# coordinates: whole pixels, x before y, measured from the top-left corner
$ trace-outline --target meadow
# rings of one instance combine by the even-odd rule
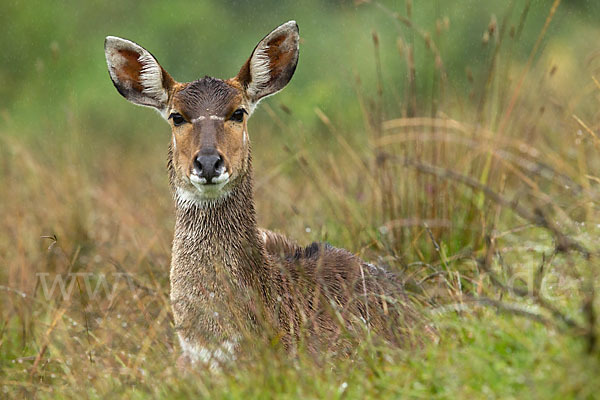
[[[600,178],[600,5],[587,1],[361,1],[308,1],[304,2],[246,1],[85,3],[9,2],[1,5],[0,122],[0,398],[300,398],[305,399],[404,398],[597,398],[600,392],[599,253],[596,237],[600,231],[598,202]],[[204,367],[183,376],[174,365],[179,353],[169,302],[169,270],[174,217],[166,170],[168,128],[155,112],[128,104],[114,89],[107,74],[102,45],[105,35],[124,36],[148,48],[178,81],[188,81],[207,75],[225,78],[235,75],[261,36],[288,19],[298,20],[301,38],[299,67],[289,86],[279,95],[262,101],[249,123],[255,175],[255,196],[259,225],[289,235],[299,242],[326,241],[400,274],[420,313],[434,325],[438,337],[416,348],[395,348],[358,336],[352,356],[302,353],[291,358],[275,344],[249,340],[236,363],[215,371]],[[416,327],[413,336],[427,336]]]

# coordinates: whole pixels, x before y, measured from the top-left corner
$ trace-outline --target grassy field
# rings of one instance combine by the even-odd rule
[[[274,6],[272,14],[236,26],[227,13],[246,13],[251,4],[207,2],[186,14],[185,2],[174,2],[170,11],[156,1],[136,10],[143,24],[126,24],[125,8],[100,14],[100,5],[59,10],[41,3],[37,9],[10,2],[0,19],[8,31],[0,41],[10,56],[1,65],[0,151],[0,398],[298,398],[307,399],[402,398],[596,398],[600,397],[599,258],[596,238],[600,230],[599,190],[600,178],[600,30],[598,5],[560,0],[449,4],[442,2],[309,2],[312,7],[266,2],[256,6],[258,15]],[[177,79],[190,80],[205,74],[234,75],[262,34],[289,18],[297,18],[303,40],[297,76],[282,94],[262,102],[250,123],[255,176],[255,198],[260,226],[287,234],[303,244],[323,240],[402,274],[421,313],[435,325],[440,338],[413,349],[389,348],[367,338],[358,338],[355,353],[345,358],[331,354],[289,356],[268,342],[249,340],[237,362],[218,371],[202,368],[183,376],[174,366],[179,353],[170,309],[168,277],[174,218],[166,171],[167,128],[153,112],[126,104],[111,86],[103,59],[102,40],[107,33],[129,37],[148,47]],[[188,30],[213,40],[185,41]],[[212,51],[221,57],[194,58]],[[195,17],[209,26],[193,25]]]

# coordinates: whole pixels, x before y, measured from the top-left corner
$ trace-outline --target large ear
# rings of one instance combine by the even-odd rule
[[[292,77],[296,68],[299,52],[299,33],[298,26],[295,21],[289,21],[276,28],[258,43],[250,57],[238,73],[237,78],[245,90],[247,97],[255,105],[260,99],[278,92],[285,87]]]
[[[105,40],[105,54],[110,76],[119,93],[132,102],[140,105],[154,107],[164,114],[166,110],[170,94],[175,82],[171,77],[160,65],[151,53],[132,41],[108,35]]]

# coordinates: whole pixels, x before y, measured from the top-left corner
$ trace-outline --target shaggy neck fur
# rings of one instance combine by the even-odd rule
[[[274,303],[273,285],[263,241],[257,228],[252,192],[251,163],[248,159],[248,170],[227,196],[216,201],[199,204],[176,202],[176,220],[171,269],[171,300],[173,304],[176,327],[179,331],[180,338],[192,343],[221,342],[237,336],[241,329],[254,330],[257,313],[271,319],[272,311],[262,308]],[[172,187],[174,175],[169,162]]]
[[[251,160],[249,156],[247,170],[229,194],[222,198],[198,204],[189,203],[183,204],[176,199],[176,212],[175,241],[181,241],[185,243],[185,248],[190,256],[196,254],[202,261],[221,264],[217,266],[229,269],[229,273],[234,275],[241,274],[243,278],[259,278],[265,270],[266,259],[264,245],[257,227],[254,206],[253,196]],[[218,259],[219,254],[222,259]]]
[[[204,260],[212,258],[217,254],[213,250],[223,250],[222,255],[226,260],[213,260],[227,263],[222,267],[229,268],[241,267],[240,273],[247,275],[252,275],[259,272],[265,261],[264,246],[260,239],[257,227],[252,192],[251,172],[249,170],[240,180],[230,193],[223,198],[204,202],[200,204],[176,202],[176,216],[175,239],[184,241],[186,249],[190,252],[200,254]],[[241,258],[233,258],[234,254]],[[235,265],[230,265],[235,259]]]

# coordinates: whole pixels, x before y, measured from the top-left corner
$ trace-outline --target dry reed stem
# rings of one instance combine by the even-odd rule
[[[512,112],[515,106],[523,84],[526,76],[531,68],[535,56],[538,50],[557,9],[561,2],[561,0],[554,0],[553,5],[552,5],[543,27],[531,51],[525,67],[520,77],[514,92],[508,105],[503,119],[502,119],[498,129],[498,132],[502,133],[506,127]]]
[[[474,179],[451,170],[413,161],[409,159],[405,159],[401,161],[404,166],[408,166],[416,169],[422,172],[435,175],[439,177],[453,180],[464,184],[474,189],[481,191],[489,198],[500,205],[513,211],[518,215],[526,220],[546,229],[553,233],[556,240],[557,250],[567,252],[572,250],[581,253],[585,258],[589,259],[593,253],[576,240],[568,236],[561,231],[556,226],[539,208],[531,211],[518,203],[518,200],[510,200],[496,192],[488,186],[482,184],[478,181]]]

